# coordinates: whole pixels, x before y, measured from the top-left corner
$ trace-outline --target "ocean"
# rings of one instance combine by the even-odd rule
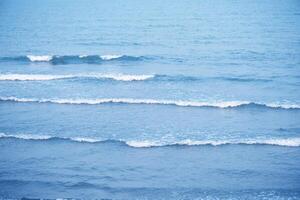
[[[0,199],[134,199],[139,200],[154,199],[176,200],[201,199],[205,200],[228,199],[234,200],[245,199],[300,200],[300,0],[222,1],[218,0],[168,0],[164,1],[112,0],[0,0]]]

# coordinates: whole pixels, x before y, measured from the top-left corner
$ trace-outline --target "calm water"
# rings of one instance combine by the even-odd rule
[[[168,0],[163,2],[156,0],[145,1],[131,0],[126,1],[66,0],[0,0],[0,199],[43,198],[51,199],[64,198],[89,199],[278,199],[300,199],[300,4],[299,0],[225,1]]]

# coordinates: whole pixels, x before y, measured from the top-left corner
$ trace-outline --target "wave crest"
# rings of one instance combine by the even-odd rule
[[[121,58],[123,55],[104,55],[100,56],[103,60],[109,60]]]
[[[287,138],[285,139],[267,139],[261,140],[263,139],[235,140],[192,140],[188,139],[176,142],[170,143],[163,142],[157,141],[130,141],[126,142],[127,145],[133,147],[140,148],[153,147],[174,146],[196,146],[209,145],[213,146],[228,145],[273,145],[280,146],[299,147],[300,145],[300,138]]]
[[[118,55],[61,55],[63,56],[55,55],[26,55],[28,56],[7,57],[1,58],[0,60],[5,61],[26,62],[47,62],[55,65],[56,64],[80,64],[84,63],[93,64],[100,64],[104,62],[113,61],[138,61],[147,59],[148,58],[144,56],[140,56]]]
[[[28,55],[27,57],[30,61],[35,62],[41,62],[45,61],[46,62],[50,61],[53,57],[48,55],[40,56]]]
[[[28,98],[6,97],[0,97],[0,101],[20,102],[43,103],[68,104],[84,104],[88,105],[107,104],[139,104],[162,105],[170,105],[184,107],[202,107],[225,108],[249,107],[260,107],[276,109],[300,109],[300,105],[296,104],[291,104],[269,103],[260,103],[245,101],[221,101],[209,102],[193,101],[177,100],[173,100],[143,99],[121,98],[110,98],[88,99],[42,99]]]
[[[102,80],[107,79],[119,81],[142,81],[154,78],[156,76],[152,75],[136,75],[116,74],[88,74],[68,75],[57,75],[37,74],[0,74],[0,81],[46,81],[64,79],[73,79],[77,78],[94,79],[98,79]]]
[[[54,140],[64,140],[83,143],[121,143],[131,147],[138,148],[162,147],[169,146],[200,146],[209,145],[213,146],[228,145],[272,145],[279,146],[296,147],[300,147],[300,138],[284,138],[262,139],[257,139],[223,140],[192,140],[188,139],[175,142],[156,141],[146,140],[132,140],[128,141],[120,140],[104,140],[92,138],[80,137],[60,137],[44,135],[21,134],[15,135],[0,133],[0,139],[11,138],[15,139],[28,140],[43,140],[47,141]]]
[[[199,77],[195,76],[175,75],[163,75],[159,74],[151,75],[147,75],[113,74],[67,74],[63,75],[47,74],[0,74],[0,81],[47,81],[61,79],[97,79],[101,81],[108,79],[120,81],[147,81],[152,80],[150,81],[167,82],[174,82],[209,81],[213,81],[217,80],[234,82],[232,81],[245,82],[269,82],[272,80],[266,79],[249,78],[229,77]]]

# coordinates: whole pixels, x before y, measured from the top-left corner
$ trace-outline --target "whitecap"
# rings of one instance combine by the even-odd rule
[[[130,141],[122,140],[115,140],[117,142],[123,142],[129,146],[137,148],[162,147],[165,146],[172,146],[179,145],[192,146],[213,145],[211,146],[230,145],[272,145],[277,146],[296,147],[300,147],[300,138],[270,138],[268,139],[254,138],[252,139],[246,139],[224,140],[193,140],[189,139],[177,141],[171,141],[149,140],[128,140]],[[96,143],[101,142],[114,141],[112,140],[102,140],[94,138],[84,137],[59,137],[47,135],[20,134],[14,134],[16,135],[10,134],[0,133],[0,138],[12,138],[26,140],[49,140],[54,138],[73,141],[75,142],[90,143]]]
[[[39,55],[41,56],[35,55],[27,55],[27,57],[30,61],[35,62],[47,62],[51,60],[52,58],[52,56],[46,55]]]
[[[135,104],[144,104],[167,105],[172,105],[186,107],[203,107],[226,108],[231,108],[250,105],[262,106],[267,108],[294,109],[300,109],[300,105],[292,104],[291,105],[287,104],[280,104],[276,107],[272,106],[274,104],[262,103],[258,103],[246,101],[193,101],[175,100],[153,99],[144,99],[122,98],[107,98],[85,99],[42,99],[28,98],[6,97],[0,97],[0,101],[28,102],[45,103],[69,104],[89,104],[91,105],[107,103],[112,103]]]
[[[130,141],[124,142],[129,146],[139,148],[145,147],[143,148],[148,147],[162,146],[164,145],[158,142],[145,140],[143,141],[136,141],[132,140],[134,141]]]
[[[110,60],[120,58],[124,55],[101,55],[100,58],[104,60]]]
[[[118,74],[112,75],[114,74],[107,74],[109,75],[105,75],[95,76],[101,78],[105,78],[112,79],[120,81],[142,81],[156,77],[153,75],[132,75]]]
[[[0,81],[45,81],[59,79],[68,78],[71,76],[58,75],[54,75],[36,74],[0,74]]]
[[[101,142],[101,140],[94,139],[92,138],[78,137],[73,137],[71,138],[70,139],[70,140],[78,142],[86,142],[90,143]]]
[[[51,136],[45,135],[41,135],[25,134],[19,134],[15,135],[0,133],[0,138],[14,138],[18,139],[31,140],[47,140],[51,138]]]
[[[0,81],[47,81],[61,79],[79,78],[83,78],[104,79],[109,79],[119,81],[142,81],[154,78],[156,76],[154,75],[139,75],[119,74],[77,74],[61,75],[41,74],[0,74]]]
[[[244,139],[236,140],[193,140],[189,139],[183,140],[177,142],[155,141],[144,140],[136,141],[128,141],[125,143],[129,146],[139,148],[157,147],[168,146],[180,145],[189,146],[196,146],[209,145],[213,146],[228,145],[269,145],[280,146],[295,147],[299,147],[300,145],[300,138],[278,138],[274,139],[248,139],[242,140]]]

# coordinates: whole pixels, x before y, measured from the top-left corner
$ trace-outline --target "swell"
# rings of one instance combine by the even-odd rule
[[[90,79],[105,80],[126,81],[142,81],[154,78],[156,76],[152,75],[136,75],[116,74],[88,74],[60,75],[40,74],[0,74],[0,81],[49,81],[53,80],[70,79]]]
[[[57,140],[74,142],[83,143],[117,143],[136,148],[149,148],[154,147],[177,146],[206,146],[208,145],[212,146],[231,145],[272,145],[277,146],[296,147],[300,147],[300,138],[282,138],[260,139],[247,139],[225,140],[191,140],[189,139],[172,142],[168,142],[156,140],[131,140],[127,141],[123,140],[104,140],[92,138],[82,137],[60,137],[44,135],[40,135],[22,134],[15,135],[0,133],[0,139],[8,139],[6,138],[21,140],[49,141],[53,141]]]
[[[58,64],[79,64],[83,63],[94,64],[100,64],[104,62],[113,61],[139,61],[147,59],[149,59],[149,57],[144,56],[140,56],[118,55],[61,55],[63,56],[55,55],[27,55],[27,56],[5,57],[0,58],[1,61],[8,62],[12,61],[17,62],[47,62],[55,65]]]
[[[234,82],[268,82],[273,80],[265,79],[244,78],[234,77],[198,77],[179,75],[173,75],[175,76],[167,75],[162,75],[158,74],[154,75],[153,74],[145,75],[115,74],[75,74],[58,75],[54,74],[11,74],[0,74],[0,81],[44,81],[59,80],[63,79],[66,80],[70,79],[75,80],[79,79],[79,80],[83,79],[104,81],[105,80],[128,81],[156,81],[179,82],[200,81],[211,80],[213,81],[218,80]]]
[[[258,108],[281,109],[300,109],[300,105],[296,104],[267,103],[261,103],[246,101],[190,101],[182,100],[146,99],[119,98],[109,98],[87,99],[44,99],[28,98],[6,97],[0,97],[0,102],[11,102],[34,103],[42,103],[65,104],[86,105],[109,104],[132,104],[155,105],[167,105],[183,107],[202,107],[223,108],[221,109],[230,108],[235,108],[244,107],[251,108],[255,107]]]

